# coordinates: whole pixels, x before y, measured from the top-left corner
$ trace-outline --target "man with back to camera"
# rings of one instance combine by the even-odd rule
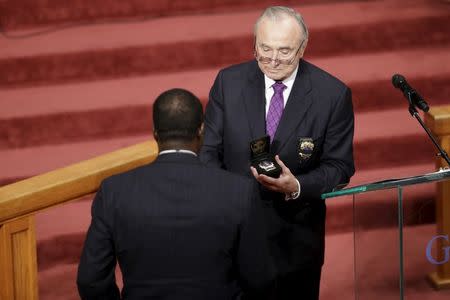
[[[81,299],[135,299],[206,300],[237,299],[241,290],[245,292],[245,299],[264,299],[271,289],[275,274],[274,266],[270,258],[264,228],[264,218],[256,184],[247,178],[214,168],[209,168],[202,164],[197,156],[203,136],[203,112],[201,102],[191,93],[182,89],[172,89],[163,93],[156,99],[153,108],[154,136],[160,151],[156,160],[152,163],[109,178],[103,181],[92,204],[92,220],[87,235],[78,270],[77,283]],[[122,272],[124,285],[121,295],[115,281],[116,259]]]
[[[352,148],[354,125],[351,91],[346,85],[331,75],[302,59],[308,40],[308,30],[300,14],[288,7],[268,7],[256,22],[254,29],[255,41],[254,50],[255,60],[232,66],[220,71],[211,90],[205,118],[205,139],[200,155],[202,161],[235,173],[253,176],[261,184],[260,192],[265,208],[269,245],[277,267],[276,300],[305,299],[319,299],[320,276],[324,258],[324,245],[326,208],[320,194],[331,191],[338,185],[347,183],[354,172],[353,152]],[[250,143],[266,135],[270,137],[270,151],[281,168],[281,176],[273,178],[259,173],[251,165]]]

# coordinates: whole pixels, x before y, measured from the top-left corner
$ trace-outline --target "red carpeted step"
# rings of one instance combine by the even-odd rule
[[[0,57],[4,59],[47,55],[52,54],[84,52],[91,49],[116,49],[121,47],[169,44],[176,42],[183,42],[233,38],[252,34],[254,22],[261,12],[257,10],[246,11],[236,11],[227,13],[172,17],[137,22],[104,24],[96,26],[85,26],[46,33],[29,38],[17,39],[1,39]],[[380,1],[351,3],[339,1],[339,3],[326,5],[320,4],[303,7],[295,5],[295,9],[301,10],[309,26],[317,31],[338,27],[352,26],[356,27],[366,24],[373,24],[396,20],[410,21],[415,19],[436,18],[447,16],[446,6],[441,3],[424,0],[411,0],[406,7],[402,0],[384,0]],[[17,35],[28,32],[18,31]],[[352,48],[349,44],[347,48]]]
[[[416,120],[410,116],[405,103],[404,108],[393,110],[355,114],[355,138],[354,151],[357,170],[366,170],[380,167],[391,168],[410,164],[414,165],[433,161],[436,150]],[[64,135],[59,135],[49,127],[47,135],[53,134],[52,142],[60,141],[60,144],[47,143],[47,145],[38,146],[31,144],[24,148],[18,148],[2,149],[0,157],[0,163],[3,167],[0,172],[0,180],[7,184],[17,178],[24,178],[57,168],[120,148],[143,141],[151,137],[151,124],[144,125],[139,131],[140,135],[133,136],[116,134],[115,136],[101,136],[97,138],[92,133],[92,128],[87,117],[86,133],[82,141],[76,142],[77,138],[70,138]],[[109,120],[116,122],[120,120],[126,123],[136,123],[133,119],[126,120],[122,114],[127,111],[119,111],[114,117],[105,113],[105,128],[108,128]],[[151,121],[150,107],[146,107],[141,114],[142,119]],[[62,120],[61,124],[72,124],[67,120]],[[30,140],[33,141],[34,135],[30,135]],[[401,128],[398,124],[402,124]]]
[[[436,151],[416,120],[409,115],[406,108],[388,111],[363,113],[356,115],[355,130],[355,141],[354,150],[357,170],[366,170],[380,167],[391,168],[413,164],[432,162]],[[47,143],[47,145],[37,146],[31,144],[24,148],[13,148],[0,150],[0,163],[3,167],[0,171],[0,179],[6,183],[15,178],[23,178],[41,173],[123,147],[143,141],[151,137],[151,125],[141,127],[138,135],[131,136],[127,135],[103,136],[84,136],[82,141],[76,142],[77,138],[72,138],[62,135],[58,135],[49,128],[48,134],[53,134],[53,142],[60,140],[60,144]],[[120,121],[126,123],[134,123],[133,119],[126,120],[118,111],[112,122]],[[148,111],[144,110],[142,119],[150,119],[150,107]],[[92,131],[92,127],[87,121],[86,130],[87,134]],[[67,120],[63,120],[62,124],[71,123]],[[112,116],[106,115],[106,121]],[[32,134],[29,139],[34,139]],[[105,123],[105,129],[109,125]],[[397,126],[400,122],[402,127]]]
[[[79,300],[80,298],[77,289],[76,282],[78,262],[66,263],[59,264],[49,269],[39,270],[38,275],[39,300]],[[116,282],[120,290],[123,286],[122,281],[122,276],[118,267],[116,270]]]
[[[110,139],[98,139],[94,141],[74,142],[66,141],[65,144],[30,147],[19,149],[12,149],[0,151],[0,182],[10,183],[15,179],[22,179],[60,168],[110,152],[132,145],[146,141],[151,138],[151,133],[148,132],[142,135]]]
[[[44,270],[55,266],[62,263],[67,264],[76,263],[79,259],[86,232],[89,226],[91,219],[91,205],[93,196],[89,195],[82,198],[82,199],[49,209],[36,214],[36,234],[38,254],[38,262],[39,270]]]
[[[73,1],[67,1],[23,0],[19,3],[12,0],[5,0],[0,2],[0,9],[2,12],[2,22],[3,28],[7,30],[11,29],[37,26],[41,25],[56,24],[71,22],[80,22],[99,21],[106,20],[110,21],[113,19],[118,20],[131,17],[138,18],[154,18],[164,16],[183,15],[193,13],[207,13],[262,8],[272,4],[272,1],[266,0],[230,0],[214,1],[202,0],[186,1],[180,0],[176,1],[162,0],[151,1],[141,0],[122,1],[118,0]],[[321,3],[338,2],[338,0],[303,0],[301,5],[306,5],[319,2]],[[293,5],[298,4],[298,1],[292,0],[285,0],[278,3],[280,5]],[[352,1],[356,0],[347,0],[347,2]]]
[[[394,110],[380,111],[375,111],[357,114],[355,117],[355,127],[354,150],[356,168],[359,170],[366,170],[380,167],[393,168],[399,166],[413,165],[425,163],[433,161],[436,153],[438,152],[425,132],[416,119],[412,117],[408,111],[406,103],[403,108]]]
[[[6,120],[21,117],[29,117],[51,115],[56,115],[67,112],[100,111],[104,109],[118,109],[129,107],[151,105],[156,97],[165,90],[176,87],[182,87],[190,90],[202,99],[206,100],[209,90],[219,69],[214,68],[205,70],[183,72],[110,80],[106,80],[95,82],[76,83],[60,85],[53,85],[42,87],[33,87],[17,89],[0,89],[0,119]]]
[[[390,78],[388,77],[385,79],[361,82],[349,82],[349,85],[352,90],[354,109],[356,113],[374,111],[379,111],[408,106],[406,98],[402,104],[402,95],[399,90],[394,89],[390,83]],[[416,77],[408,76],[407,80],[426,100],[431,106],[440,105],[445,105],[449,103],[450,95],[450,86],[448,83],[450,80],[450,74],[436,74],[427,76],[420,76]],[[410,70],[400,69],[396,72],[401,73],[406,71],[410,75]]]
[[[76,283],[77,271],[78,263],[66,264],[63,263],[56,266],[46,270],[38,270],[38,278],[39,300],[58,300],[62,299],[67,300],[79,300],[80,298],[78,293]]]
[[[252,25],[259,11],[249,13],[212,16],[165,19],[135,24],[117,24],[76,28],[23,40],[4,40],[4,47],[0,48],[0,87],[73,81],[95,80],[212,67],[239,62],[252,57]],[[311,18],[310,46],[306,53],[306,57],[312,57],[413,48],[417,46],[417,36],[422,36],[420,47],[429,47],[450,44],[450,36],[446,25],[450,13],[438,6],[417,1],[406,7],[394,0],[390,11],[386,11],[386,4],[391,2],[382,1],[363,3],[356,5],[341,4],[337,5],[317,5],[305,7],[304,13],[306,18]],[[342,18],[339,10],[355,17]],[[322,21],[324,15],[336,22]],[[337,10],[329,16],[330,6]],[[401,14],[393,12],[402,10]],[[355,24],[355,19],[361,21]],[[360,15],[364,12],[364,18]]]
[[[217,68],[198,72],[188,72],[91,83],[23,89],[19,90],[14,89],[0,90],[0,103],[3,109],[0,113],[0,148],[16,148],[59,143],[142,134],[151,131],[151,103],[161,91],[173,87],[183,87],[191,90],[206,101],[208,91],[217,72]],[[423,87],[420,91],[432,106],[448,102],[450,88],[445,83],[450,76],[448,66],[442,61],[450,61],[450,52],[445,48],[390,52],[376,54],[344,56],[335,58],[313,59],[313,62],[341,78],[354,88],[354,99],[356,112],[383,109],[389,107],[406,107],[406,101],[400,92],[392,87],[390,80],[393,73],[401,72],[408,78],[409,82],[418,88]],[[420,55],[424,57],[420,60],[414,59]]]
[[[1,140],[0,149],[28,147],[42,145],[54,145],[69,142],[90,141],[105,138],[126,137],[132,135],[151,133],[152,129],[151,107],[134,106],[130,107],[105,109],[101,111],[75,112],[68,112],[55,115],[47,115],[24,118],[18,118],[7,120],[0,120],[0,127],[7,129],[2,133],[0,133]]]
[[[56,116],[72,112],[101,111],[105,109],[122,109],[126,115],[126,110],[135,107],[148,108],[161,91],[174,87],[183,87],[190,90],[200,97],[202,101],[206,104],[209,89],[212,84],[218,70],[213,69],[204,71],[188,72],[183,72],[171,74],[104,81],[92,83],[70,84],[44,87],[0,90],[0,120],[8,120],[17,119],[26,124],[28,118],[34,118],[33,122],[40,128],[46,128],[38,122],[38,117],[43,115]],[[401,93],[390,84],[390,76],[385,71],[383,80],[374,77],[367,81],[362,77],[348,83],[352,90],[354,108],[355,112],[378,111],[406,106],[406,101],[402,101]],[[450,73],[424,76],[418,75],[408,77],[408,81],[433,105],[447,104],[450,97],[450,87],[447,83],[450,79]],[[409,75],[414,75],[415,71],[410,66],[406,66]],[[398,64],[398,69],[405,71],[405,65]],[[419,64],[418,69],[422,68]]]

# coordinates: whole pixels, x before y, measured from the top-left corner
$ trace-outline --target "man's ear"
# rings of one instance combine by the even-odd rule
[[[307,39],[305,40],[303,40],[300,47],[299,53],[299,55],[300,53],[299,58],[302,58],[304,54],[308,41]]]

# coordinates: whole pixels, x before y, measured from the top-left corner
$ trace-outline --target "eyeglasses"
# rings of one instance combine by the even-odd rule
[[[254,55],[257,60],[258,61],[263,64],[268,64],[272,62],[272,61],[277,65],[289,65],[293,64],[294,60],[302,46],[304,41],[302,41],[302,42],[295,53],[296,54],[292,57],[288,59],[279,59],[277,58],[273,59],[270,57],[260,56],[257,50],[257,46],[255,45],[254,51]]]

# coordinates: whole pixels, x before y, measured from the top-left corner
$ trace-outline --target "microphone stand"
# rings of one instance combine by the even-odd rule
[[[412,116],[417,119],[420,124],[426,132],[431,140],[432,140],[433,144],[438,148],[439,152],[437,155],[442,157],[447,163],[450,167],[450,160],[447,154],[437,142],[436,140],[430,131],[426,126],[420,117],[420,116],[413,102],[411,93],[410,91],[407,93],[409,105],[409,111]]]

